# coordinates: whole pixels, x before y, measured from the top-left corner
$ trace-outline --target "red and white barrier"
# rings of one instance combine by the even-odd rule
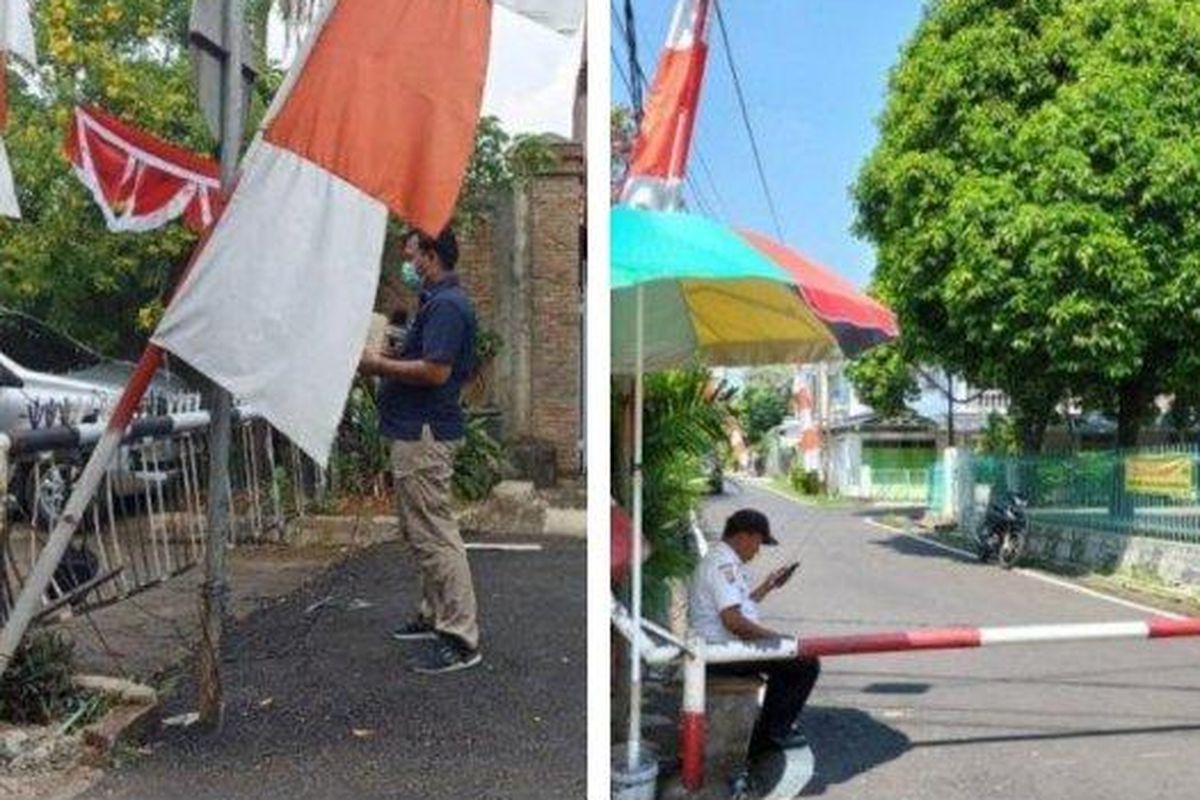
[[[682,648],[676,643],[654,644],[644,630],[635,633],[631,618],[621,613],[620,604],[614,604],[614,623],[626,637],[640,636],[644,642],[641,649],[649,663],[666,663],[684,655],[684,692],[680,725],[681,783],[689,791],[698,791],[703,784],[705,739],[707,726],[705,707],[705,665],[712,663],[731,663],[799,658],[819,658],[918,651],[962,649],[1006,645],[1132,639],[1149,640],[1200,636],[1200,618],[1179,619],[1155,617],[1143,621],[991,627],[959,627],[806,638],[708,644],[693,635]]]

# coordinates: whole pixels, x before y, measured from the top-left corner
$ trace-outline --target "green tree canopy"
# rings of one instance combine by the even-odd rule
[[[1131,443],[1154,395],[1162,387],[1178,353],[1197,350],[1200,321],[1200,5],[1170,0],[934,0],[892,74],[879,143],[856,182],[857,227],[878,249],[877,288],[899,315],[910,352],[920,362],[938,364],[976,384],[1004,389],[1012,400],[1023,445],[1036,448],[1056,403],[1068,392],[1117,408],[1122,445]]]
[[[847,374],[860,401],[882,416],[891,417],[904,413],[908,408],[908,403],[919,399],[920,391],[912,367],[905,358],[899,342],[890,342],[876,346],[852,362],[847,369]]]

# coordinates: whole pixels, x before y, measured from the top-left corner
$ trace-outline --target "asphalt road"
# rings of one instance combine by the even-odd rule
[[[1200,781],[1200,640],[1072,643],[826,659],[822,678],[803,718],[817,758],[817,773],[803,796],[929,800],[982,799],[1129,800],[1196,797]],[[1125,621],[1147,616],[1137,611],[950,554],[924,542],[870,525],[861,512],[806,507],[759,488],[734,486],[705,507],[705,524],[717,531],[728,513],[747,505],[767,512],[781,547],[765,549],[750,567],[758,575],[801,556],[802,566],[793,582],[765,600],[764,613],[775,628],[811,635],[946,626]]]
[[[117,769],[85,797],[148,800],[185,797],[194,800],[382,800],[388,798],[523,800],[529,798],[585,796],[586,780],[585,544],[561,540],[546,541],[541,552],[472,552],[483,629],[485,664],[472,670],[447,676],[420,676],[404,668],[421,644],[393,642],[387,633],[410,612],[415,577],[398,547],[386,544],[352,557],[310,586],[227,632],[224,669],[228,712],[225,729],[218,737],[191,728],[158,728],[150,740],[151,753]],[[195,709],[195,688],[187,671],[180,689],[169,699],[164,717]]]

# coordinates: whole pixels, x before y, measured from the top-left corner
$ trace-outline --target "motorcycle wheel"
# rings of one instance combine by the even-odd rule
[[[1010,531],[1005,534],[998,554],[998,563],[1005,569],[1011,569],[1016,565],[1023,553],[1025,538],[1024,534],[1016,531]]]

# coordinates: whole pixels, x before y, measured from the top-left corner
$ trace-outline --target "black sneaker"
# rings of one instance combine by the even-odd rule
[[[417,618],[395,629],[391,635],[393,639],[400,641],[410,641],[417,640],[434,639],[437,635],[431,623],[421,619]]]
[[[445,635],[438,635],[438,641],[427,659],[418,663],[413,666],[414,671],[424,674],[436,674],[449,673],[463,670],[476,666],[482,662],[482,655],[478,649],[472,649],[453,637]]]
[[[804,749],[810,747],[809,742],[805,733],[798,720],[792,724],[787,730],[779,735],[772,737],[772,741],[782,750]]]

